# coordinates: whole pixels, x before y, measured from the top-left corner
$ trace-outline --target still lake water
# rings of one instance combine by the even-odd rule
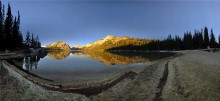
[[[171,55],[171,53],[156,53],[134,52],[106,52],[88,51],[84,51],[80,52],[80,51],[71,52],[65,51],[61,51],[63,52],[49,52],[46,54],[42,56],[30,57],[25,57],[22,61],[18,61],[14,62],[19,65],[25,70],[36,75],[45,79],[53,80],[55,82],[66,82],[85,81],[85,82],[89,80],[100,80],[106,77],[109,77],[129,69],[143,68],[151,62]]]

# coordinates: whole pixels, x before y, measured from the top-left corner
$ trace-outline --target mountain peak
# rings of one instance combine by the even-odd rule
[[[118,37],[118,36],[109,35],[104,38],[99,40],[98,40],[94,42],[81,47],[77,46],[77,47],[75,46],[74,48],[77,48],[85,50],[107,50],[119,47],[122,47],[130,45],[131,46],[135,46],[137,47],[143,45],[148,44],[151,40],[134,38],[127,36]]]
[[[70,49],[69,45],[62,41],[58,41],[56,42],[55,42],[45,47],[49,49],[60,50],[70,50]]]
[[[121,37],[124,39],[128,39],[133,37],[126,36]]]
[[[112,39],[117,38],[117,36],[109,35],[104,38],[105,39]]]

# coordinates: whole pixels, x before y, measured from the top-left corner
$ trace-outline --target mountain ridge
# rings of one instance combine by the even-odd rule
[[[70,46],[66,43],[62,41],[58,41],[56,42],[55,42],[46,46],[45,48],[52,50],[59,50],[70,51],[71,50]]]
[[[104,51],[109,50],[120,47],[125,47],[127,46],[132,47],[130,46],[135,47],[139,47],[147,44],[155,40],[145,39],[135,38],[127,36],[118,37],[118,36],[109,35],[104,38],[98,40],[89,44],[87,44],[84,46],[75,46],[71,47],[74,49],[87,50],[99,50]]]

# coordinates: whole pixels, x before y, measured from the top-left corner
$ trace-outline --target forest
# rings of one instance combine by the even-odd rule
[[[218,42],[216,40],[215,35],[213,31],[213,29],[211,29],[210,34],[207,27],[205,27],[204,30],[202,28],[199,32],[199,30],[195,30],[193,35],[190,31],[185,32],[183,38],[180,38],[180,37],[176,35],[177,36],[172,37],[170,33],[166,39],[163,40],[159,40],[155,42],[153,42],[144,46],[143,47],[148,50],[186,50],[201,49],[214,48],[218,48],[220,47],[220,43],[217,43],[220,42],[220,35],[218,38]]]
[[[0,47],[1,45],[0,50],[19,50],[33,48],[37,48],[41,47],[41,42],[40,44],[39,37],[37,36],[35,37],[33,33],[31,37],[30,34],[30,33],[28,30],[25,41],[24,39],[23,41],[23,36],[20,30],[20,14],[18,10],[17,15],[18,16],[13,17],[10,4],[8,4],[7,12],[5,16],[5,7],[0,0]]]
[[[205,27],[203,31],[203,29],[199,30],[195,30],[193,35],[190,31],[185,32],[183,38],[179,37],[181,36],[174,35],[176,36],[168,35],[168,37],[166,39],[162,40],[151,40],[151,42],[146,44],[138,45],[140,46],[135,46],[131,44],[118,47],[115,47],[107,50],[186,50],[201,49],[214,48],[219,48],[220,46],[220,35],[218,38],[218,43],[216,40],[215,35],[213,31],[213,29],[211,29],[210,34],[207,27]]]

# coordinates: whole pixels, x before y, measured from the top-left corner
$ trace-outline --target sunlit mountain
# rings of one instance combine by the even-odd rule
[[[71,50],[69,45],[67,43],[60,41],[56,42],[55,42],[51,44],[46,46],[45,48],[53,50],[61,50],[70,51]]]
[[[120,47],[140,47],[150,43],[151,42],[155,40],[145,39],[134,38],[126,36],[121,37],[109,35],[102,39],[96,41],[92,43],[88,44],[84,46],[73,46],[74,49],[89,50],[97,50],[102,51],[109,50]]]

